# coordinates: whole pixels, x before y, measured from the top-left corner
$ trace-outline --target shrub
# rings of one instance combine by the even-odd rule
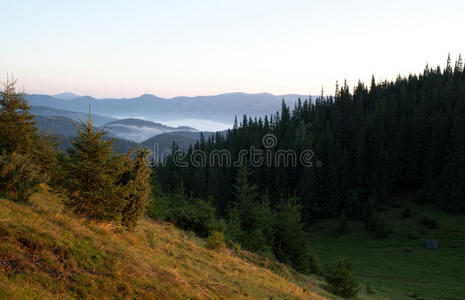
[[[240,243],[239,243],[235,241],[231,241],[230,244],[231,244],[231,248],[234,252],[238,253],[241,249],[241,247]]]
[[[352,267],[349,261],[343,258],[344,259],[339,259],[330,267],[328,271],[325,275],[325,279],[327,283],[327,289],[334,294],[341,297],[346,298],[352,298],[356,296],[359,291],[359,284],[352,272]]]
[[[224,235],[224,233],[223,232],[213,231],[208,237],[206,241],[206,247],[210,249],[216,250],[220,250],[226,246]]]
[[[262,253],[268,255],[272,254],[272,250],[271,246],[260,228],[255,228],[257,229],[252,230],[249,232],[245,233],[243,239],[246,243],[245,248],[251,251],[256,252]]]
[[[201,237],[207,237],[209,233],[216,224],[215,209],[210,201],[205,200],[198,198],[188,197],[182,194],[174,194],[172,204],[173,206],[168,220],[175,222],[173,223],[185,230],[191,230]]]

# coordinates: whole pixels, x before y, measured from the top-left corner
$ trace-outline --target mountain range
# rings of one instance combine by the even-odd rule
[[[58,117],[56,116],[65,117],[74,121],[87,121],[89,117],[89,113],[69,111],[70,110],[59,109],[43,106],[32,106],[30,111],[33,115],[37,116]],[[91,114],[91,118],[93,122],[93,124],[97,126],[101,126],[105,124],[110,122],[117,121],[118,119],[106,116],[103,116],[95,114]]]
[[[253,117],[274,113],[279,110],[283,100],[292,105],[298,98],[305,99],[309,96],[293,94],[278,96],[266,93],[257,94],[235,93],[230,93],[211,96],[185,97],[178,97],[167,99],[148,94],[133,98],[109,98],[99,99],[88,96],[79,96],[72,94],[66,93],[53,96],[48,95],[34,94],[26,95],[32,106],[42,106],[82,113],[88,113],[90,104],[93,113],[98,115],[121,119],[126,118],[137,118],[151,120],[158,122],[167,122],[183,120],[201,120],[218,122],[223,125],[216,128],[210,128],[210,130],[221,130],[230,127],[233,123],[235,115],[240,118],[243,114]],[[201,130],[208,130],[205,128],[197,128]]]
[[[89,117],[89,104],[92,112],[91,116],[94,127],[108,130],[110,137],[115,139],[116,150],[121,153],[126,152],[132,147],[145,147],[153,150],[156,144],[160,155],[171,148],[174,141],[180,148],[185,150],[200,139],[200,128],[206,138],[218,131],[222,131],[232,126],[235,116],[240,117],[244,114],[253,117],[274,113],[279,110],[283,99],[288,104],[300,99],[309,98],[302,95],[293,94],[276,96],[266,93],[257,94],[231,93],[213,96],[181,97],[166,99],[147,94],[134,98],[123,98],[119,99],[111,98],[99,99],[88,96],[81,96],[71,93],[60,93],[52,96],[37,94],[26,95],[32,107],[30,112],[35,115],[36,126],[41,130],[52,132],[58,136],[62,147],[66,147],[77,133],[74,122],[87,121]],[[171,127],[165,124],[176,124]]]

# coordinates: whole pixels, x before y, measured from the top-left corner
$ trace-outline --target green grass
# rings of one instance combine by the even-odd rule
[[[144,218],[134,232],[123,232],[112,224],[91,221],[63,212],[58,198],[46,193],[34,194],[31,204],[23,204],[0,198],[0,299],[232,299],[314,299],[335,298],[321,288],[321,282],[318,278],[301,275],[284,265],[245,251],[234,252],[228,249],[210,250],[205,247],[205,241],[175,228],[172,224],[158,223]]]
[[[465,299],[465,215],[452,215],[430,205],[413,205],[412,196],[404,196],[396,197],[383,214],[393,232],[387,239],[379,240],[374,238],[374,234],[367,231],[363,222],[357,221],[348,221],[349,233],[339,237],[334,237],[334,232],[338,223],[338,219],[319,221],[311,227],[310,237],[312,246],[320,257],[322,263],[327,265],[337,257],[346,257],[352,262],[355,273],[362,285],[361,299]],[[436,239],[440,244],[440,250],[427,250],[423,248],[423,242],[428,239]],[[421,219],[425,216],[435,219],[438,224],[437,228],[433,229],[421,224]],[[402,214],[406,207],[410,207],[414,215],[403,220]]]

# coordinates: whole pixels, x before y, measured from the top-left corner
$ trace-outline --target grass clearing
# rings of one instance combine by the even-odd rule
[[[394,231],[385,239],[375,239],[374,234],[367,231],[363,222],[353,220],[348,222],[348,233],[339,237],[334,237],[334,231],[338,223],[338,219],[319,221],[311,227],[310,237],[312,246],[320,257],[323,264],[328,264],[337,257],[346,257],[352,262],[355,273],[362,285],[361,299],[465,299],[465,215],[452,215],[437,208],[429,205],[414,205],[413,196],[402,195],[393,199],[392,205],[383,213],[389,227]],[[428,250],[423,248],[423,242],[428,239],[433,239],[439,242],[441,248],[437,250]],[[432,222],[424,220],[435,220],[437,226],[427,224]],[[408,207],[410,212],[404,213]]]

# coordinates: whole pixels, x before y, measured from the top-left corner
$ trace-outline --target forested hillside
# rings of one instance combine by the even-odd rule
[[[290,231],[289,224],[299,224],[299,212],[302,216],[303,225],[307,225],[317,218],[342,215],[362,218],[367,224],[367,228],[382,237],[389,233],[377,209],[396,191],[409,190],[420,192],[420,201],[434,204],[453,212],[465,212],[465,172],[465,75],[461,58],[453,65],[449,58],[445,69],[426,67],[422,74],[399,77],[393,81],[376,82],[374,77],[368,87],[361,82],[351,90],[347,84],[336,85],[335,96],[320,96],[313,102],[306,100],[300,101],[291,109],[283,103],[281,112],[259,119],[253,119],[246,117],[224,136],[218,135],[201,140],[184,155],[172,155],[166,162],[157,166],[157,176],[162,190],[167,194],[190,198],[192,202],[208,203],[227,225],[230,238],[240,241],[246,248],[273,253],[277,257],[298,267],[302,267],[297,254],[304,243],[298,243],[300,225]],[[195,153],[204,153],[207,158],[214,152],[228,150],[234,163],[240,160],[242,149],[248,150],[252,146],[274,156],[280,149],[291,150],[298,154],[309,148],[314,153],[310,167],[299,163],[294,166],[272,163],[251,164],[253,158],[248,151],[247,162],[240,167],[233,164],[221,165],[215,160],[199,165]],[[272,134],[276,137],[271,146],[261,143],[266,134]],[[286,229],[294,235],[288,244],[281,235]],[[294,255],[288,256],[294,250]]]

